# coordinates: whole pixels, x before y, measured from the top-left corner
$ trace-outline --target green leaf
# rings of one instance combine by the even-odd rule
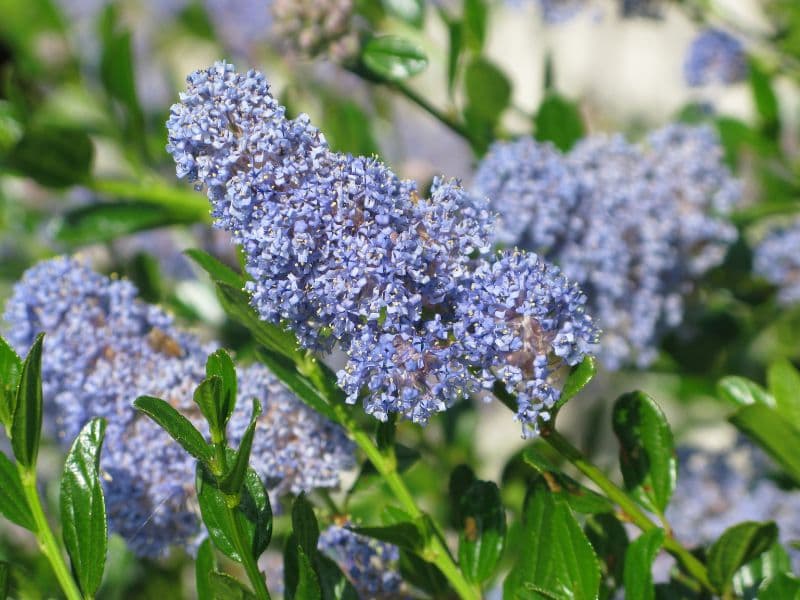
[[[230,413],[231,407],[225,405],[225,398],[221,376],[211,375],[202,381],[195,390],[193,400],[200,410],[208,424],[213,444],[222,443],[225,439],[225,416]]]
[[[5,454],[0,453],[0,513],[10,521],[30,531],[36,532],[36,526],[25,496],[18,469],[14,463],[7,458]]]
[[[437,567],[433,564],[424,560],[412,552],[400,547],[399,569],[403,580],[407,582],[416,588],[427,592],[434,598],[447,598],[451,592],[446,578]]]
[[[770,77],[760,64],[752,58],[749,63],[749,79],[754,101],[759,118],[761,130],[770,138],[776,138],[780,131],[780,113],[778,99],[772,87]]]
[[[506,537],[506,519],[499,488],[493,482],[477,481],[470,486],[462,497],[460,503],[461,524],[459,528],[459,564],[468,580],[479,583],[486,581],[493,575],[504,550]]]
[[[210,574],[216,570],[216,563],[212,544],[210,539],[206,538],[199,547],[195,564],[195,571],[197,600],[214,600],[214,595],[211,587],[210,578]]]
[[[785,573],[779,573],[769,580],[765,581],[759,590],[757,596],[759,600],[796,600],[800,599],[800,579]]]
[[[605,497],[587,488],[559,470],[548,461],[537,451],[535,446],[524,449],[522,456],[524,463],[536,470],[543,478],[551,492],[567,502],[572,509],[576,512],[587,514],[596,514],[608,512],[613,512],[615,507],[612,502]]]
[[[10,592],[11,583],[10,572],[10,564],[5,561],[0,561],[0,600],[6,600]]]
[[[42,350],[44,334],[40,333],[36,338],[23,364],[20,376],[11,428],[11,441],[14,454],[18,462],[29,470],[36,466],[41,433],[43,403],[41,373]]]
[[[770,548],[776,542],[778,530],[775,524],[771,522],[760,523],[751,521],[738,524],[726,530],[718,540],[711,546],[708,556],[708,573],[710,582],[718,591],[723,592],[729,589],[732,577],[741,566],[749,562]]]
[[[323,554],[317,553],[315,564],[323,599],[328,600],[359,600],[359,594],[336,563]]]
[[[66,244],[77,245],[110,241],[122,236],[145,230],[177,224],[190,224],[200,221],[197,215],[191,215],[184,211],[178,211],[169,207],[145,202],[129,201],[131,202],[102,202],[76,208],[66,213],[59,221],[55,230],[55,236],[57,240]]]
[[[557,410],[578,394],[595,376],[597,369],[596,358],[592,356],[586,356],[583,361],[573,368],[567,378],[562,389],[561,395],[555,406],[555,410]]]
[[[212,450],[202,435],[187,418],[182,415],[169,404],[163,400],[148,396],[141,396],[134,401],[134,407],[148,416],[162,428],[192,456],[205,463],[211,463],[213,456]]]
[[[22,368],[22,360],[16,353],[6,340],[0,337],[0,422],[7,428],[11,426],[16,400],[16,392]]]
[[[599,564],[591,546],[567,504],[551,494],[542,481],[537,481],[532,487],[525,502],[522,524],[523,529],[516,560],[504,583],[504,598],[510,600],[538,598],[570,598],[576,600],[593,599],[597,597],[600,580]]]
[[[92,418],[82,429],[76,438],[66,458],[60,485],[60,503],[62,535],[79,586],[85,597],[93,597],[101,584],[106,560],[108,533],[103,491],[99,475],[99,461],[106,426],[104,419]]]
[[[769,366],[767,373],[767,378],[769,390],[776,403],[775,409],[786,418],[789,423],[795,424],[795,428],[800,428],[800,374],[790,362],[784,359]]]
[[[337,98],[325,97],[324,102],[323,122],[326,140],[333,151],[351,153],[355,155],[369,155],[378,154],[379,149],[373,135],[370,119],[355,101],[349,100],[341,100]]]
[[[350,529],[357,534],[387,542],[412,551],[419,551],[425,545],[425,539],[418,526],[411,522],[402,522],[380,527],[351,527]]]
[[[382,4],[387,12],[417,28],[421,27],[424,21],[425,11],[425,7],[424,0],[382,0]]]
[[[663,514],[675,487],[677,475],[677,461],[675,455],[673,436],[665,416],[656,403],[647,395],[641,392],[634,392],[620,396],[615,405],[613,411],[613,429],[620,442],[620,465],[626,487],[642,505],[658,514]]]
[[[584,136],[585,129],[579,109],[577,105],[556,93],[552,92],[547,94],[540,105],[534,118],[535,132],[536,139],[542,141],[550,141],[561,150],[565,152],[571,149],[574,144]]]
[[[652,575],[652,565],[665,539],[665,531],[659,528],[655,528],[641,535],[629,545],[625,555],[624,578],[625,593],[627,597],[645,600],[655,600],[655,590]]]
[[[87,182],[89,176],[93,155],[93,144],[84,131],[50,125],[34,126],[27,130],[9,154],[6,161],[10,169],[35,180],[45,186],[59,188]]]
[[[485,0],[464,0],[463,9],[463,17],[464,39],[467,47],[475,53],[480,53],[483,47],[486,35],[488,16],[488,7]]]
[[[245,534],[247,545],[251,549],[253,557],[257,559],[266,548],[271,538],[272,530],[272,514],[268,496],[258,475],[251,468],[247,475],[239,504],[234,510],[234,515]],[[205,468],[198,464],[197,480],[198,500],[203,521],[215,546],[224,554],[236,562],[242,562],[241,558],[234,542],[235,537],[228,514],[228,496],[216,487],[213,477]]]
[[[765,552],[741,567],[735,574],[732,581],[732,588],[737,597],[753,599],[758,597],[758,591],[764,581],[772,578],[781,573],[790,573],[792,569],[791,560],[780,543],[775,543]]]
[[[233,465],[228,473],[220,482],[220,489],[224,492],[230,494],[239,494],[242,489],[248,469],[253,440],[257,424],[257,420],[261,413],[261,406],[259,401],[254,397],[250,422],[242,437]]]
[[[206,364],[206,373],[207,377],[218,377],[221,384],[218,412],[218,420],[223,428],[226,426],[235,407],[237,395],[237,378],[234,364],[229,354],[223,349],[218,349],[208,357]]]
[[[448,93],[451,97],[454,91],[456,79],[458,72],[459,61],[463,47],[463,28],[461,22],[457,21],[451,21],[447,23],[449,38],[448,54],[447,73],[447,85]]]
[[[796,482],[800,482],[800,432],[775,410],[763,404],[753,404],[741,408],[729,418],[735,426],[763,448]]]
[[[256,600],[257,597],[253,594],[240,582],[228,574],[214,571],[208,574],[209,586],[212,596],[216,600]]]
[[[496,124],[504,111],[510,104],[512,87],[510,81],[500,69],[487,60],[481,57],[476,57],[467,65],[464,76],[464,82],[468,105],[468,110],[474,115],[490,124]]]
[[[190,258],[204,270],[205,270],[214,282],[224,283],[232,288],[241,290],[244,286],[244,282],[243,278],[229,267],[211,255],[199,249],[189,249],[183,253]]]
[[[740,406],[746,406],[752,404],[763,404],[771,407],[775,407],[775,399],[763,388],[754,382],[746,378],[738,376],[728,376],[721,379],[717,385],[717,391],[722,398],[735,405]]]
[[[386,80],[395,81],[406,79],[425,70],[428,64],[427,56],[422,49],[412,42],[399,36],[388,35],[373,38],[368,41],[363,48],[361,58],[365,66],[374,74]]]
[[[452,524],[457,527],[464,521],[461,512],[461,498],[477,479],[471,467],[465,464],[460,464],[455,467],[450,475],[448,487],[448,492],[451,512]]]
[[[295,500],[292,507],[292,528],[297,544],[304,552],[307,557],[312,558],[316,555],[318,539],[320,534],[318,524],[312,506],[305,496],[305,493],[301,493]]]
[[[316,573],[311,564],[310,560],[304,551],[302,546],[298,545],[297,549],[298,567],[298,573],[299,577],[294,597],[300,600],[321,600],[321,591],[319,581]]]
[[[587,518],[584,531],[596,554],[600,559],[606,586],[612,590],[616,589],[622,584],[624,575],[625,555],[629,545],[627,532],[616,516],[610,512],[591,515]]]

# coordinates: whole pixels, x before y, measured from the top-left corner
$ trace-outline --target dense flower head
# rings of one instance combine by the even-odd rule
[[[780,488],[770,475],[774,470],[765,454],[746,440],[739,439],[729,447],[714,450],[689,446],[678,449],[679,466],[677,486],[666,515],[678,539],[690,546],[711,545],[727,528],[743,521],[775,521],[779,528],[780,541],[786,543],[800,538],[800,493]],[[799,553],[793,551],[795,563]]]
[[[151,556],[163,554],[171,544],[193,546],[200,531],[193,500],[195,461],[160,428],[133,408],[132,403],[140,394],[162,397],[184,414],[204,433],[208,430],[192,398],[195,387],[205,378],[205,360],[214,349],[175,327],[170,317],[159,308],[136,300],[137,289],[129,282],[104,277],[72,258],[58,258],[37,264],[25,273],[8,302],[4,317],[9,326],[8,339],[19,352],[25,352],[39,331],[46,333],[42,372],[46,413],[52,420],[46,426],[65,444],[69,444],[86,421],[98,415],[108,422],[101,467],[107,475],[105,482],[110,528],[124,536],[135,553]],[[353,466],[353,448],[342,430],[305,406],[259,364],[238,369],[238,402],[229,426],[231,441],[236,446],[248,423],[253,397],[259,400],[263,408],[253,446],[251,462],[273,495],[338,486],[340,472]]]
[[[222,63],[188,76],[189,87],[170,113],[168,149],[175,159],[178,174],[206,188],[218,226],[228,230],[244,250],[253,304],[263,319],[288,325],[305,347],[326,352],[337,346],[349,359],[338,376],[351,404],[363,398],[366,411],[383,420],[396,411],[420,423],[470,393],[486,386],[478,373],[497,363],[498,356],[479,356],[479,352],[506,352],[490,342],[467,349],[458,337],[480,317],[467,311],[493,310],[510,297],[499,282],[489,282],[492,267],[482,267],[491,247],[493,220],[484,200],[476,199],[453,180],[435,180],[428,198],[421,195],[414,182],[400,179],[378,159],[334,153],[304,114],[290,121],[271,95],[264,76],[254,71],[238,75],[230,65]],[[554,286],[531,286],[526,302],[535,307],[542,303],[541,315],[526,307],[526,317],[557,314],[558,327],[570,320],[581,323],[570,342],[574,352],[542,346],[542,353],[570,365],[580,360],[596,334],[569,284]],[[497,269],[519,268],[519,272],[495,276],[526,287],[533,258],[499,261]],[[531,402],[550,404],[554,393],[535,382],[542,393]],[[549,322],[530,326],[553,332]],[[528,365],[521,372],[540,372]],[[481,323],[498,318],[496,311]],[[563,297],[548,295],[557,288]]]
[[[360,535],[340,525],[332,525],[320,533],[318,545],[320,551],[336,562],[356,589],[360,597],[378,600],[401,600],[410,596],[397,569],[399,558],[399,550],[397,546]]]
[[[684,77],[688,86],[699,87],[716,83],[721,84],[731,84],[741,81],[746,78],[748,69],[746,53],[742,44],[737,38],[722,30],[714,28],[707,28],[699,33],[692,42],[687,52],[684,63]]]
[[[791,305],[800,303],[800,220],[796,220],[792,223],[775,228],[768,232],[755,248],[753,268],[755,273],[764,278],[778,288],[778,301],[783,305]]]
[[[646,366],[656,358],[657,345],[665,330],[681,322],[684,297],[697,277],[722,261],[729,245],[736,239],[736,229],[723,217],[739,200],[742,190],[722,162],[721,148],[710,128],[670,125],[650,135],[644,143],[635,146],[620,136],[593,135],[579,142],[571,152],[562,155],[554,146],[527,138],[495,144],[480,164],[474,180],[472,195],[490,200],[492,209],[499,213],[497,241],[541,254],[543,258],[559,265],[567,276],[578,283],[588,298],[588,305],[603,330],[599,354],[608,368],[616,369],[631,364]]]
[[[353,0],[272,0],[272,12],[274,16],[274,28],[279,38],[289,50],[302,56],[313,57],[320,55],[339,61],[343,61],[354,56],[358,49],[359,35],[356,25],[355,4]]]

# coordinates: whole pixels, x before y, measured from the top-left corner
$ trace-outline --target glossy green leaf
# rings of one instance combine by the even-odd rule
[[[87,182],[89,176],[93,155],[93,146],[91,140],[84,131],[48,125],[33,127],[27,130],[8,155],[6,161],[11,170],[32,178],[42,185],[59,188]]]
[[[242,492],[239,505],[234,509],[234,514],[245,534],[247,544],[254,558],[258,558],[266,548],[271,538],[272,530],[272,514],[268,496],[263,484],[254,470],[250,469],[245,480],[245,487]],[[198,465],[197,481],[198,499],[203,521],[215,546],[224,554],[235,561],[241,562],[241,558],[233,540],[235,539],[228,513],[227,496],[215,486],[213,478],[202,466]]]
[[[38,334],[23,364],[20,376],[11,428],[11,442],[15,457],[20,464],[29,469],[35,468],[39,447],[41,434],[43,405],[41,372],[42,350],[44,334]]]
[[[580,600],[597,598],[600,581],[599,564],[591,546],[567,504],[549,492],[543,482],[539,481],[533,485],[526,499],[522,524],[523,528],[515,561],[504,583],[504,598],[508,600],[525,600],[533,598],[568,598]]]
[[[800,600],[800,579],[786,573],[781,573],[776,575],[763,583],[758,592],[757,600]]]
[[[462,23],[457,20],[447,22],[448,29],[449,41],[448,52],[447,75],[447,85],[448,93],[451,97],[454,91],[463,44],[463,30]]]
[[[451,592],[447,580],[439,569],[433,564],[424,560],[412,552],[403,548],[400,548],[399,570],[403,580],[416,588],[427,592],[434,598],[446,598]]]
[[[311,563],[311,559],[307,556],[302,547],[298,545],[297,551],[298,565],[298,581],[294,598],[301,600],[321,600],[321,591],[319,581],[316,573]]]
[[[382,0],[382,4],[387,12],[399,18],[415,27],[419,27],[423,24],[425,13],[425,5],[424,0]]]
[[[10,428],[14,411],[16,400],[16,391],[22,368],[22,360],[16,353],[6,340],[0,337],[0,424]]]
[[[582,138],[585,132],[585,128],[581,114],[577,105],[556,93],[550,92],[542,101],[534,118],[535,132],[536,139],[542,141],[549,141],[564,152],[570,150],[575,143]]]
[[[655,600],[655,591],[652,574],[652,565],[665,539],[665,532],[658,527],[642,534],[629,545],[625,555],[624,582],[626,597],[635,598],[643,600]]]
[[[218,415],[217,419],[223,428],[226,426],[235,407],[237,395],[237,378],[235,366],[229,354],[223,349],[218,349],[208,357],[206,364],[206,373],[207,377],[215,377],[219,378],[221,386],[220,391],[219,405],[217,409]]]
[[[732,578],[738,569],[770,548],[776,542],[778,530],[775,524],[771,522],[760,523],[751,521],[741,523],[727,529],[711,547],[708,556],[708,570],[709,580],[719,592],[724,592],[730,588]]]
[[[472,468],[465,464],[460,464],[455,467],[450,475],[448,486],[448,491],[452,522],[454,526],[458,527],[463,521],[461,510],[461,499],[467,491],[477,479]]]
[[[216,570],[216,564],[213,547],[210,539],[206,538],[201,544],[198,550],[195,565],[195,579],[197,600],[214,600],[214,596],[210,581],[210,574]]]
[[[746,406],[752,404],[764,404],[771,407],[775,407],[775,400],[764,388],[752,381],[746,378],[738,376],[728,376],[721,379],[717,385],[717,391],[722,398],[735,405],[740,406]]]
[[[199,266],[206,271],[213,281],[223,283],[235,289],[242,289],[244,285],[244,281],[241,276],[228,266],[209,254],[199,249],[190,249],[183,252]]]
[[[100,455],[105,432],[105,420],[93,417],[82,429],[76,438],[66,458],[60,485],[60,503],[62,535],[79,587],[86,597],[93,597],[101,583],[106,561],[108,533],[104,497],[99,471]]]
[[[470,112],[488,123],[494,124],[498,122],[502,114],[510,104],[512,87],[510,82],[503,72],[495,65],[482,57],[475,57],[467,66],[464,73],[464,84]]]
[[[480,53],[483,47],[485,41],[488,21],[488,6],[486,0],[463,0],[463,17],[464,39],[467,47],[475,53]]]
[[[788,573],[792,571],[791,559],[780,543],[775,543],[766,551],[737,570],[733,577],[732,584],[733,592],[739,597],[747,599],[757,598],[759,590],[764,581],[772,578],[781,573]]]
[[[350,153],[357,155],[371,155],[379,153],[379,148],[373,136],[371,122],[368,116],[355,101],[327,97],[322,100],[324,104],[323,123],[326,139],[332,151]]]
[[[0,513],[10,521],[30,531],[35,531],[36,527],[23,489],[18,469],[14,463],[7,458],[5,454],[0,453]]]
[[[260,402],[254,397],[250,422],[243,435],[232,466],[229,471],[220,482],[220,489],[224,492],[230,494],[239,494],[242,489],[248,469],[253,441],[257,424],[257,420],[261,413],[261,407]]]
[[[322,598],[326,600],[359,600],[359,594],[335,562],[330,559],[322,553],[317,553],[314,563],[315,569],[318,577],[321,590]]]
[[[562,389],[561,395],[555,406],[556,411],[567,402],[578,394],[593,378],[597,371],[597,367],[596,358],[592,356],[586,356],[583,361],[573,368],[567,378]]]
[[[148,416],[162,428],[192,456],[205,463],[211,463],[213,456],[212,449],[201,434],[190,421],[176,410],[168,403],[163,400],[148,396],[141,396],[134,401],[134,407]]]
[[[208,576],[210,589],[212,596],[215,600],[256,600],[257,597],[251,592],[238,580],[227,574],[216,571],[212,571]]]
[[[460,499],[460,509],[461,523],[459,529],[459,564],[466,577],[471,581],[480,583],[489,579],[494,573],[504,550],[506,538],[506,519],[499,488],[493,482],[483,481],[475,481]]]
[[[620,396],[614,406],[612,419],[614,431],[620,443],[620,464],[626,488],[642,505],[658,514],[663,514],[675,487],[677,475],[677,462],[675,454],[673,435],[665,416],[653,399],[641,392],[634,392]]]
[[[172,225],[200,222],[203,218],[203,214],[199,212],[195,215],[182,211],[173,210],[169,207],[146,202],[127,201],[129,202],[102,202],[76,208],[66,213],[58,222],[54,235],[58,241],[71,245],[80,245],[114,240],[122,236],[145,230]]]
[[[428,59],[423,50],[410,40],[394,35],[387,35],[373,38],[368,41],[363,48],[361,58],[365,66],[374,74],[386,80],[394,81],[406,79],[425,70],[428,64]]]
[[[312,506],[303,492],[295,500],[292,507],[292,528],[297,544],[305,553],[307,557],[312,558],[315,556],[320,532],[316,517]]]
[[[800,432],[775,410],[763,404],[753,404],[741,408],[729,418],[735,426],[763,448],[796,482],[800,482]]]
[[[522,455],[523,462],[537,471],[543,478],[551,492],[567,502],[573,511],[585,514],[596,514],[615,511],[613,503],[605,497],[587,488],[559,470],[543,457],[535,447],[530,447],[525,449]]]
[[[616,516],[610,512],[593,514],[587,518],[584,531],[597,556],[600,560],[604,581],[604,586],[609,590],[613,591],[622,585],[624,574],[625,557],[629,544],[628,535],[625,528]]]
[[[786,418],[788,422],[793,424],[796,428],[800,429],[800,372],[787,360],[781,360],[769,366],[767,373],[767,379],[770,393],[774,397],[776,410]]]

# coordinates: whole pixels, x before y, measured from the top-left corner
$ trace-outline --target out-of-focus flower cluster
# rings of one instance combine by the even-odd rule
[[[766,279],[778,288],[778,301],[785,306],[800,303],[800,219],[792,224],[772,230],[764,238],[755,249],[754,258],[754,270],[756,274]]]
[[[194,546],[201,531],[193,500],[195,461],[158,426],[135,410],[131,403],[140,395],[162,396],[206,434],[207,428],[192,398],[195,387],[205,378],[205,360],[214,349],[175,327],[170,317],[157,307],[136,300],[136,288],[127,281],[104,278],[73,258],[59,258],[37,264],[28,270],[16,286],[5,311],[9,342],[24,353],[40,331],[46,332],[42,374],[48,428],[66,445],[89,419],[98,415],[108,420],[101,467],[106,474],[105,485],[110,528],[123,536],[138,555],[162,556],[172,545]],[[257,365],[238,369],[238,402],[229,425],[231,442],[237,445],[248,424],[253,397],[263,406],[250,461],[273,495],[338,486],[340,474],[354,464],[353,448],[342,430],[302,404],[266,369]]]
[[[478,167],[472,191],[475,197],[488,198],[492,208],[500,214],[496,241],[535,252],[559,265],[567,276],[578,283],[589,298],[590,310],[603,330],[599,354],[608,368],[615,369],[631,364],[646,366],[656,358],[658,343],[665,330],[681,322],[685,295],[692,290],[694,280],[723,260],[728,246],[736,237],[736,230],[724,217],[740,199],[740,186],[722,162],[722,149],[710,128],[672,125],[652,133],[641,145],[633,145],[620,136],[595,135],[582,140],[565,156],[552,145],[527,138],[495,144]]]
[[[544,22],[552,25],[566,22],[574,18],[585,9],[597,3],[593,3],[589,0],[538,0],[539,5]],[[626,19],[637,17],[653,19],[662,18],[662,8],[663,0],[617,0],[619,16]],[[601,10],[601,6],[596,6],[597,10]]]
[[[666,515],[678,539],[690,546],[706,545],[715,541],[727,528],[743,521],[775,521],[779,528],[781,542],[786,543],[800,538],[800,492],[781,489],[769,476],[772,469],[768,458],[757,448],[742,438],[729,447],[717,450],[686,447],[678,449],[679,468],[677,486]],[[795,561],[799,558],[794,550]]]
[[[742,43],[732,35],[722,30],[714,28],[708,28],[699,33],[692,42],[687,52],[684,64],[684,78],[689,86],[698,87],[713,84],[733,84],[746,78],[748,70],[746,53]]]
[[[272,10],[275,20],[275,31],[283,44],[289,51],[305,57],[324,56],[338,62],[344,61],[354,56],[358,48],[359,40],[353,0],[273,0]]]
[[[244,249],[252,302],[264,320],[288,324],[305,347],[326,352],[337,345],[349,358],[338,378],[351,404],[363,397],[365,410],[382,420],[395,411],[421,424],[465,395],[492,387],[497,379],[521,400],[518,417],[531,431],[559,396],[559,380],[565,367],[575,364],[590,350],[597,334],[591,320],[583,311],[584,295],[558,271],[533,255],[515,253],[489,257],[492,221],[484,202],[473,199],[456,182],[435,180],[429,199],[421,196],[414,182],[402,180],[378,160],[334,153],[304,114],[290,121],[272,96],[264,76],[254,71],[238,75],[229,64],[220,63],[188,76],[189,87],[170,113],[168,150],[176,161],[178,174],[206,187],[218,226],[227,229]]]
[[[399,550],[397,546],[360,535],[340,525],[332,525],[321,533],[318,544],[319,550],[336,562],[359,593],[359,597],[377,600],[402,600],[411,597],[397,569],[399,558]]]

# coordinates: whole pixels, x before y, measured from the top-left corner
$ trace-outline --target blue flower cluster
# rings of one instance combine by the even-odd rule
[[[454,181],[435,180],[429,199],[420,194],[414,182],[402,180],[377,159],[334,153],[304,114],[290,121],[272,96],[264,76],[254,71],[238,75],[229,64],[220,63],[188,76],[189,88],[170,112],[168,150],[176,161],[178,175],[206,187],[218,227],[229,230],[244,250],[252,302],[264,320],[289,325],[304,347],[324,352],[339,347],[348,359],[338,378],[351,404],[363,398],[365,410],[381,420],[395,411],[421,424],[465,395],[490,388],[498,378],[513,393],[522,394],[519,418],[529,431],[557,396],[563,367],[577,363],[591,348],[597,332],[583,309],[585,297],[555,269],[532,255],[489,256],[493,222],[484,202],[475,200]]]
[[[786,543],[800,538],[800,493],[781,489],[769,476],[772,469],[768,458],[757,448],[742,438],[729,447],[717,450],[683,447],[678,450],[679,466],[677,487],[665,514],[678,539],[690,546],[699,546],[713,543],[727,528],[743,521],[775,521],[779,527],[781,542]],[[794,559],[800,558],[797,551],[793,551]]]
[[[728,33],[717,28],[708,28],[699,33],[688,49],[684,63],[684,77],[687,84],[693,87],[699,87],[715,83],[724,84],[731,84],[741,81],[747,77],[748,70],[746,53],[740,41]]]
[[[736,230],[723,216],[740,200],[740,186],[722,162],[722,150],[710,128],[672,125],[652,133],[643,144],[633,145],[620,136],[595,135],[580,141],[570,153],[563,155],[552,145],[527,138],[494,144],[477,169],[471,194],[479,198],[490,198],[491,207],[499,213],[497,241],[539,253],[562,268],[567,277],[579,283],[589,299],[590,308],[604,332],[599,353],[607,368],[615,369],[632,364],[645,367],[654,360],[663,331],[681,322],[684,297],[697,277],[722,261],[730,243],[736,239]]]
[[[359,32],[356,26],[356,7],[353,0],[272,0],[272,12],[274,16],[276,33],[289,51],[300,55],[313,57],[321,55],[339,62],[352,58],[357,53],[359,41]]]
[[[137,289],[127,281],[106,278],[72,258],[58,258],[35,265],[25,273],[8,301],[4,317],[9,326],[8,339],[20,352],[26,352],[38,332],[46,332],[42,377],[50,430],[66,445],[93,416],[106,417],[108,424],[101,465],[104,473],[110,528],[123,536],[137,554],[152,556],[164,554],[172,544],[192,546],[201,532],[193,500],[195,461],[149,419],[139,414],[131,404],[140,395],[163,397],[207,434],[207,428],[192,398],[195,387],[205,378],[205,360],[214,349],[175,327],[170,317],[157,307],[136,300]],[[340,473],[354,465],[354,448],[340,428],[318,415],[286,390],[266,368],[256,365],[238,369],[238,403],[229,425],[233,445],[238,443],[249,421],[252,397],[259,399],[263,408],[252,451],[252,466],[265,481],[272,495],[338,486]]]
[[[566,22],[578,15],[586,6],[588,0],[539,0],[540,8],[543,20],[548,24],[558,24]]]
[[[399,549],[394,545],[360,535],[342,526],[332,525],[321,533],[318,544],[319,550],[336,562],[359,593],[359,597],[377,600],[401,600],[405,598],[411,598],[396,567],[399,557]]]
[[[785,306],[800,303],[800,219],[791,224],[774,229],[767,234],[754,250],[754,272],[778,287],[778,301]]]

